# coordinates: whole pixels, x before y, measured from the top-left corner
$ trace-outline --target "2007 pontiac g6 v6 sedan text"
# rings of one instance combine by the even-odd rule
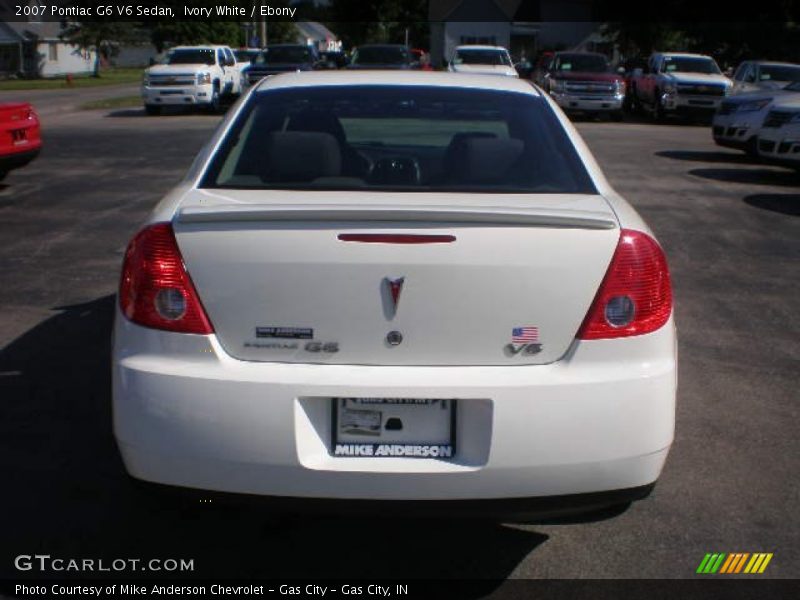
[[[371,71],[284,74],[261,82],[232,109],[181,183],[165,197],[127,248],[121,280],[113,349],[114,430],[127,470],[139,480],[199,490],[307,500],[392,501],[392,505],[510,507],[514,513],[539,514],[621,503],[645,496],[658,478],[673,438],[676,386],[676,344],[670,280],[663,251],[637,213],[610,187],[577,132],[547,96],[525,81],[469,75]]]

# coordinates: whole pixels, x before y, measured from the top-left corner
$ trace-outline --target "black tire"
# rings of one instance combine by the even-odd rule
[[[637,90],[635,85],[631,85],[630,89],[627,90],[623,104],[623,110],[631,114],[638,114],[641,112],[642,108],[641,104],[637,95]]]
[[[623,111],[621,110],[616,110],[618,111],[613,111],[609,113],[609,117],[610,121],[615,122],[622,122],[623,120]]]
[[[156,116],[161,114],[161,107],[156,105],[151,105],[149,104],[144,106],[147,115],[152,116]]]
[[[4,181],[2,180],[7,176],[8,172],[9,171],[0,171],[0,181]]]
[[[743,149],[746,155],[753,158],[759,158],[758,147],[757,148],[758,140],[757,135],[752,135]]]
[[[212,95],[209,103],[208,108],[209,113],[214,114],[218,114],[221,109],[221,98],[219,82],[214,82],[212,90]]]
[[[654,100],[652,116],[654,121],[659,123],[665,121],[665,113],[661,104],[660,97],[660,90],[656,89],[654,96]]]

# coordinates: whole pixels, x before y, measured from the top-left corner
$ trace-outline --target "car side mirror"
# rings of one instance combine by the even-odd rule
[[[618,67],[616,71],[618,74],[623,75],[627,72],[626,71],[624,67],[620,66],[621,67]]]

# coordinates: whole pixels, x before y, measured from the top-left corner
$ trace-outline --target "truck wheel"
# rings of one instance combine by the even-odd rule
[[[152,116],[156,116],[161,114],[161,108],[160,106],[152,105],[149,104],[144,106],[147,115]]]
[[[653,111],[652,115],[655,122],[663,122],[665,118],[665,113],[661,103],[660,97],[661,95],[660,90],[656,89],[655,91]]]
[[[213,114],[217,114],[220,112],[221,100],[220,94],[219,83],[215,81],[213,88],[211,99],[208,108],[209,112]]]

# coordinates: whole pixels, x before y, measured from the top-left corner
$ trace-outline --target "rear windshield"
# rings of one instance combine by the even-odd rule
[[[180,64],[198,64],[215,65],[215,57],[214,50],[208,49],[181,49],[172,51],[167,58],[167,64],[173,65]]]
[[[461,49],[457,51],[454,61],[455,64],[480,65],[511,66],[511,62],[506,53],[498,50],[484,49]]]
[[[202,187],[249,189],[306,189],[494,192],[503,193],[596,193],[590,178],[556,115],[542,98],[526,94],[486,90],[417,86],[332,86],[264,91],[253,95],[232,126],[203,179]]]
[[[410,59],[408,51],[404,48],[387,46],[388,47],[364,47],[356,49],[353,54],[352,61],[353,64],[403,64],[409,62]]]

